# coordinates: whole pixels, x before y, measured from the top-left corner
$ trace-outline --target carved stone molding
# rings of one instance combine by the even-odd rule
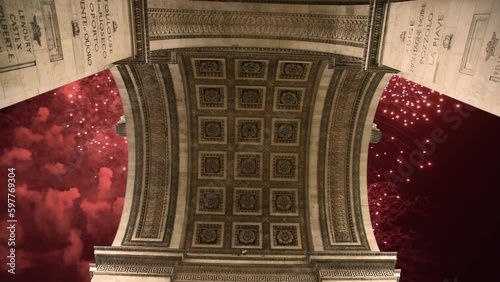
[[[125,245],[155,245],[168,246],[171,236],[173,220],[167,220],[174,217],[175,213],[179,165],[178,154],[178,123],[175,96],[165,94],[172,91],[172,81],[167,67],[140,65],[131,65],[127,67],[118,67],[128,89],[134,117],[134,122],[137,128],[135,133],[136,143],[136,175],[134,193],[131,211],[131,215],[123,243]]]
[[[203,265],[198,266],[194,265],[181,265],[176,270],[172,281],[231,281],[252,282],[256,281],[269,282],[273,281],[292,282],[314,282],[318,281],[316,271],[312,269],[310,265],[281,267],[283,266],[265,267],[254,265],[249,265],[245,267],[235,267],[218,265],[217,269]]]
[[[149,62],[149,45],[148,22],[148,18],[146,13],[147,9],[147,0],[130,0],[131,16],[131,20],[133,25],[132,34],[135,46],[135,52],[134,56],[117,62],[117,63],[122,64],[145,63]],[[115,32],[115,24],[113,28]]]
[[[164,276],[173,274],[173,267],[155,266],[134,265],[108,264],[100,265],[96,266],[96,271],[94,274],[112,274],[123,275],[121,274],[130,275],[151,275]]]
[[[390,0],[370,0],[369,21],[369,25],[366,31],[367,33],[365,39],[366,41],[364,45],[365,51],[364,49],[365,69],[367,70],[380,71],[391,72],[395,73],[399,71],[379,64],[378,59],[378,55],[382,42],[383,30],[384,26],[386,7],[386,3]]]
[[[394,270],[337,270],[334,269],[330,270],[320,270],[319,273],[320,278],[340,278],[338,277],[345,278],[347,277],[352,278],[371,278],[390,277],[394,277]]]
[[[116,247],[114,252],[111,247],[106,247],[102,248],[96,248],[96,267],[92,274],[95,275],[131,275],[138,276],[171,276],[174,274],[174,270],[182,256],[182,255],[173,253],[167,255],[160,253],[152,253],[146,254],[145,250],[136,250],[136,253],[130,250],[126,250],[127,247],[117,248]]]
[[[320,151],[327,153],[318,155],[318,187],[321,231],[325,249],[368,249],[360,208],[359,183],[359,163],[355,160],[359,158],[362,129],[361,125],[364,125],[366,113],[375,89],[384,73],[349,70],[339,70],[334,73],[329,87],[321,122]]]
[[[250,12],[185,10],[159,9],[148,9],[149,33],[151,40],[159,40],[181,38],[223,38],[227,37],[238,38],[249,38],[295,40],[304,41],[320,42],[358,47],[363,47],[366,40],[366,29],[368,22],[368,16],[334,16],[314,14],[299,14]]]

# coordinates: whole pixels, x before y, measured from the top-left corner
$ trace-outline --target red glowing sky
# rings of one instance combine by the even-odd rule
[[[0,216],[1,224],[0,240],[1,268],[0,281],[89,281],[88,262],[93,260],[93,245],[110,245],[116,231],[123,206],[126,177],[127,151],[126,139],[115,134],[114,126],[124,112],[116,87],[108,70],[49,92],[14,106],[0,110],[0,183],[7,183],[7,168],[14,167],[16,176],[16,245],[16,276],[7,274],[5,260],[7,254],[6,231],[7,210],[2,200]],[[2,199],[7,199],[7,190],[2,188],[0,195]]]
[[[380,248],[385,251],[398,251],[398,267],[403,269],[401,282],[489,281],[500,261],[489,255],[499,251],[500,223],[495,207],[500,195],[500,180],[494,176],[498,173],[500,152],[500,118],[471,108],[448,97],[394,76],[387,86],[377,112],[375,122],[383,133],[382,142],[371,145],[368,164],[370,209],[375,232]],[[0,281],[89,282],[88,263],[93,260],[93,245],[111,245],[119,222],[125,193],[127,157],[126,139],[115,134],[114,127],[123,113],[121,101],[109,70],[97,74],[0,111],[0,183],[7,183],[8,167],[16,168],[16,248],[16,276],[8,275],[6,263],[1,264]],[[0,261],[4,261],[7,255],[7,231],[0,233]],[[7,220],[5,201],[1,201],[0,230],[6,230]],[[7,190],[2,188],[0,195],[1,199],[7,199]]]

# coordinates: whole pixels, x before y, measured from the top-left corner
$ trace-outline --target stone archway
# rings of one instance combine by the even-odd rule
[[[388,80],[385,68],[366,70],[368,33],[356,36],[356,30],[368,31],[373,11],[368,5],[335,9],[324,15],[320,10],[303,10],[299,18],[291,8],[283,6],[285,13],[261,13],[252,5],[235,6],[212,2],[203,9],[197,11],[194,6],[158,7],[159,2],[153,2],[148,9],[149,41],[148,65],[124,61],[112,72],[125,88],[130,102],[126,112],[133,125],[127,126],[132,154],[127,196],[122,222],[112,247],[96,247],[96,265],[94,280],[122,276],[118,281],[127,281],[133,275],[166,281],[249,281],[256,278],[266,281],[316,281],[370,279],[398,280],[399,272],[394,269],[396,254],[379,252],[371,229],[366,192],[366,153],[374,111],[379,101],[374,96]],[[351,35],[327,30],[331,26],[354,28]],[[276,21],[290,24],[280,31],[275,29]],[[218,7],[225,10],[223,17],[210,9]],[[249,29],[243,28],[249,21],[257,24]],[[301,28],[306,24],[315,27],[308,30]],[[272,20],[274,24],[266,27],[265,23]]]

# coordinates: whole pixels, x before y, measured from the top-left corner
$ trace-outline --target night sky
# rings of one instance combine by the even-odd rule
[[[466,105],[441,94],[395,76],[389,83],[378,108],[375,120],[383,135],[380,143],[370,145],[368,167],[370,210],[377,241],[382,251],[398,251],[398,267],[403,269],[401,282],[440,282],[495,281],[493,273],[500,264],[500,222],[497,202],[500,198],[500,179],[497,175],[500,171],[500,118]],[[0,111],[0,182],[5,184],[0,195],[0,254],[1,268],[0,281],[89,282],[88,263],[93,260],[93,245],[111,245],[117,229],[124,201],[127,167],[127,149],[126,138],[117,136],[113,129],[123,112],[122,104],[110,72],[105,71]],[[6,261],[7,251],[7,186],[8,168],[15,168],[16,190],[16,275],[8,274]]]
[[[500,222],[498,207],[500,196],[500,145],[500,118],[418,85],[395,76],[387,85],[377,111],[375,121],[383,134],[381,143],[370,145],[368,168],[370,211],[378,244],[382,251],[398,251],[398,267],[402,269],[401,282],[439,282],[498,281],[496,270],[500,264],[500,260],[497,254],[500,250]]]

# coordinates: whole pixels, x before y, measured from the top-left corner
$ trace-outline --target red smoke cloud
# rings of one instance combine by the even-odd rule
[[[43,140],[43,136],[40,134],[34,134],[31,129],[24,127],[14,128],[14,132],[15,140],[16,144],[22,147],[28,147],[33,143],[39,142]]]
[[[44,167],[49,173],[56,175],[61,175],[66,173],[65,167],[64,164],[58,162],[54,164],[47,163]]]
[[[4,166],[11,166],[17,163],[17,161],[27,161],[32,159],[32,152],[26,149],[15,147],[11,149],[4,153],[0,159],[0,164]]]
[[[68,242],[68,246],[64,249],[63,258],[64,262],[67,264],[78,264],[80,261],[81,256],[83,248],[83,244],[81,240],[81,234],[79,230],[77,229],[72,229],[69,234],[67,242]]]
[[[50,113],[49,109],[45,107],[40,107],[38,110],[38,115],[35,119],[36,121],[43,122],[43,123],[47,122],[48,116],[49,118]]]
[[[0,110],[0,165],[0,183],[7,183],[7,168],[15,167],[16,188],[16,275],[12,276],[5,271],[6,264],[1,266],[0,281],[75,282],[90,282],[88,263],[94,260],[92,247],[110,245],[115,237],[123,206],[127,171],[122,168],[127,166],[127,146],[125,138],[116,135],[113,129],[123,112],[120,98],[109,71],[106,71],[36,97],[28,101]],[[8,253],[6,232],[0,231],[0,257],[5,257]],[[0,229],[6,230],[6,212],[0,214]],[[1,199],[7,199],[7,189],[1,189],[0,194]]]

